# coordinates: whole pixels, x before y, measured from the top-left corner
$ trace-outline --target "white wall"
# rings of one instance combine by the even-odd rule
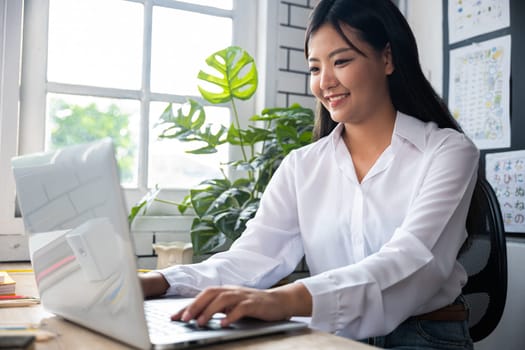
[[[442,1],[434,0],[406,0],[407,19],[415,35],[419,51],[421,65],[425,75],[439,95],[442,96],[443,90],[443,18]]]

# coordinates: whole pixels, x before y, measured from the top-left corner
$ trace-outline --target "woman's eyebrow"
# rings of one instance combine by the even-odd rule
[[[329,53],[328,57],[331,58],[336,55],[347,51],[356,51],[352,48],[348,47],[343,47],[345,48],[340,48],[333,51]],[[320,60],[314,57],[310,57],[309,56],[308,61],[318,61]]]

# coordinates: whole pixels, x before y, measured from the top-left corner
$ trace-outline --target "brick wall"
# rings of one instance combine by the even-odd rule
[[[308,17],[316,1],[317,0],[281,0],[279,10],[278,53],[279,57],[278,61],[277,86],[277,97],[276,101],[278,106],[289,106],[294,103],[298,103],[305,107],[314,109],[315,105],[315,100],[309,89],[309,77],[308,66],[304,54],[304,38]]]

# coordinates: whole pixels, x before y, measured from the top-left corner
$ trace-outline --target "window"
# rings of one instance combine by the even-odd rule
[[[169,102],[181,104],[189,97],[199,99],[196,76],[208,55],[229,45],[236,44],[245,47],[250,43],[234,32],[234,28],[255,32],[248,24],[256,22],[247,18],[247,6],[254,6],[253,2],[225,0],[176,1],[172,0],[25,0],[24,38],[22,88],[20,149],[22,153],[51,149],[112,135],[116,145],[122,181],[130,205],[140,198],[148,189],[158,185],[164,188],[187,189],[212,176],[217,176],[220,163],[228,160],[230,150],[224,147],[218,154],[206,156],[191,156],[184,151],[193,146],[170,140],[159,141],[157,136],[160,131],[154,125]],[[210,107],[208,111],[214,122],[229,125],[230,113],[228,107]]]
[[[14,185],[10,169],[10,158],[15,155],[36,152],[110,135],[116,142],[122,182],[129,207],[139,200],[154,185],[172,189],[173,199],[180,200],[190,187],[207,177],[216,175],[218,164],[235,155],[236,150],[226,148],[216,155],[191,157],[183,151],[191,146],[168,140],[158,141],[155,124],[167,103],[182,104],[189,97],[199,99],[196,76],[208,55],[231,44],[239,45],[255,55],[256,41],[255,2],[236,0],[0,0],[0,19],[3,25],[3,34],[0,72],[1,76],[0,171],[9,178],[0,184],[0,234],[22,232],[21,220],[14,218]],[[228,106],[207,106],[208,113],[216,123],[229,124],[230,112]],[[255,113],[254,102],[241,106],[240,114],[247,118]]]

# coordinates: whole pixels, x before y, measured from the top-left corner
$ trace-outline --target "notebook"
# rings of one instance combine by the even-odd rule
[[[15,157],[12,161],[18,200],[26,231],[29,236],[30,255],[42,304],[48,311],[137,348],[184,348],[223,341],[306,328],[305,323],[291,321],[267,322],[251,319],[244,319],[227,328],[220,328],[215,318],[205,327],[198,327],[194,324],[171,321],[169,316],[192,301],[187,298],[162,298],[144,301],[137,275],[137,268],[118,171],[111,139],[105,139],[95,142],[67,147],[56,151]]]

